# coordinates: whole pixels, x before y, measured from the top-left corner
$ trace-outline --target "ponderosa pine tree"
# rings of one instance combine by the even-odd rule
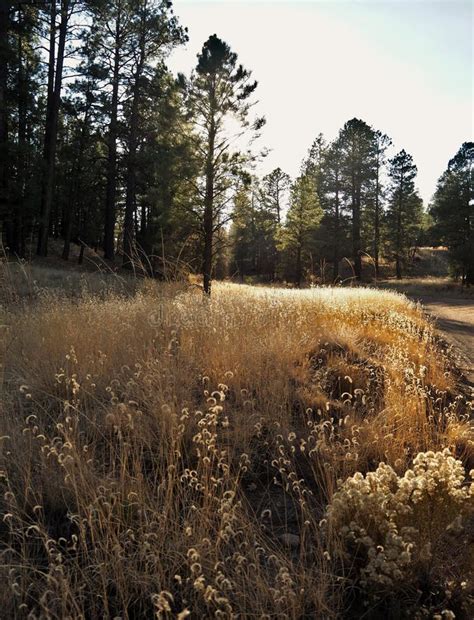
[[[129,77],[130,67],[137,52],[133,43],[134,17],[134,5],[130,0],[116,0],[110,1],[98,0],[91,5],[92,24],[89,51],[93,59],[90,66],[100,66],[105,78],[101,88],[104,112],[108,119],[107,132],[107,164],[104,212],[104,234],[103,241],[104,257],[113,261],[115,254],[115,231],[117,212],[117,196],[119,159],[118,154],[119,126],[121,115],[121,105],[126,81]]]
[[[230,136],[226,124],[230,117],[239,124],[241,130],[250,129],[257,132],[264,123],[263,119],[257,119],[251,124],[249,120],[249,114],[251,106],[249,99],[257,87],[257,82],[251,80],[251,72],[237,64],[237,56],[226,43],[214,34],[204,44],[187,90],[189,107],[193,117],[198,141],[196,148],[200,162],[201,178],[203,252],[202,272],[204,293],[210,296],[215,234],[223,226],[225,209],[230,199],[229,192],[232,185],[232,179],[238,177],[243,165],[251,154],[232,151],[232,145],[236,135]]]
[[[433,203],[430,212],[434,220],[437,234],[450,250],[452,261],[460,274],[463,284],[474,285],[474,142],[465,142],[454,157],[449,161],[447,169],[439,179]]]
[[[139,145],[136,155],[136,210],[133,218],[139,250],[148,257],[158,257],[158,264],[153,267],[155,274],[166,276],[167,265],[178,268],[185,263],[199,270],[200,247],[199,242],[199,214],[193,209],[197,202],[195,188],[197,168],[194,139],[192,127],[187,118],[187,112],[183,103],[181,89],[174,78],[163,65],[158,65],[150,81],[144,86],[138,131]]]
[[[253,206],[252,189],[244,185],[235,193],[234,200],[232,218],[232,224],[230,230],[231,253],[230,272],[231,276],[238,275],[243,283],[246,275],[253,273],[254,264],[255,242],[255,215]]]
[[[265,194],[257,180],[253,178],[251,186],[243,185],[235,196],[230,233],[231,253],[231,274],[237,272],[242,281],[247,274],[267,281],[275,279],[277,254],[276,241],[278,230],[277,213],[275,206],[264,200]]]
[[[307,157],[304,163],[305,172],[313,177],[315,189],[319,201],[322,207],[325,199],[325,172],[324,167],[327,145],[322,133],[320,133],[313,142],[311,146]]]
[[[291,184],[291,178],[279,167],[264,176],[259,186],[257,200],[260,204],[260,228],[262,243],[265,247],[268,254],[264,263],[270,265],[269,274],[272,280],[276,278],[279,261],[279,254],[276,241],[278,235],[278,231],[283,223],[283,216],[287,206]]]
[[[0,3],[0,215],[5,221],[9,206],[9,192],[8,188],[9,174],[9,163],[8,106],[8,101],[7,82],[9,70],[9,64],[11,53],[9,36],[10,24],[10,3],[5,0],[1,0]]]
[[[126,111],[127,129],[125,141],[127,146],[125,181],[125,208],[123,238],[123,257],[124,265],[130,265],[135,235],[134,217],[137,209],[138,148],[141,136],[140,131],[147,87],[153,74],[153,64],[163,61],[173,48],[187,40],[184,30],[180,27],[176,18],[172,13],[171,4],[168,0],[135,0],[131,32],[133,51],[130,70],[131,78],[127,92],[130,103]]]
[[[325,190],[324,209],[326,224],[329,234],[328,244],[332,246],[333,280],[335,283],[339,277],[339,263],[341,259],[341,250],[343,242],[344,230],[345,230],[342,211],[343,202],[342,164],[341,147],[339,139],[336,139],[326,150],[324,158],[324,186]]]
[[[282,224],[282,216],[291,182],[289,175],[284,172],[281,168],[278,167],[268,174],[264,176],[260,187],[259,198],[264,203],[265,207],[275,218],[277,225]]]
[[[62,230],[64,241],[62,257],[65,261],[69,259],[72,234],[77,215],[77,208],[84,194],[83,180],[87,146],[90,136],[91,119],[93,112],[94,97],[91,84],[86,82],[83,96],[68,106],[72,114],[69,146],[70,150],[70,165],[67,185],[64,189],[65,201],[63,212]]]
[[[351,213],[352,225],[352,255],[355,277],[360,280],[362,273],[362,212],[366,208],[374,176],[374,130],[362,120],[355,118],[346,122],[339,135],[341,162],[342,181],[349,208]]]
[[[389,161],[389,176],[391,180],[389,205],[387,216],[389,227],[389,243],[395,260],[396,276],[400,280],[402,276],[402,266],[408,251],[416,241],[420,229],[422,212],[422,202],[416,190],[414,181],[417,173],[417,168],[411,155],[402,150]]]
[[[302,283],[305,254],[309,253],[314,236],[314,232],[321,220],[323,214],[317,194],[313,176],[308,174],[301,174],[294,182],[291,189],[291,200],[285,224],[280,233],[280,247],[294,257],[294,282],[299,288]]]
[[[0,13],[0,23],[7,15],[6,36],[0,35],[0,73],[6,71],[6,80],[0,78],[0,97],[4,97],[4,102],[0,106],[0,123],[3,127],[0,151],[0,179],[6,175],[0,183],[3,188],[0,192],[0,219],[3,223],[4,240],[10,253],[16,256],[24,256],[26,249],[26,233],[32,231],[34,220],[37,220],[37,197],[40,193],[41,170],[37,168],[39,154],[37,148],[42,130],[41,122],[43,118],[38,92],[42,89],[40,83],[43,77],[41,70],[39,48],[41,44],[40,35],[40,8],[32,3],[6,3],[10,9]],[[0,2],[0,9],[6,9]]]
[[[13,235],[12,239],[14,251],[18,256],[26,256],[26,239],[27,231],[32,231],[34,219],[33,206],[37,193],[36,188],[32,186],[32,177],[36,176],[35,172],[35,147],[34,142],[35,124],[38,119],[39,103],[37,99],[37,94],[42,76],[41,69],[41,60],[38,48],[40,43],[38,33],[40,12],[37,6],[19,6],[16,13],[17,21],[15,31],[16,57],[15,70],[17,79],[15,83],[16,117],[16,144],[14,150],[14,192],[12,192],[13,214]]]
[[[53,199],[59,113],[60,112],[64,65],[66,50],[66,43],[71,21],[71,17],[78,3],[74,0],[60,0],[59,5],[55,0],[50,3],[49,16],[48,82],[47,89],[46,116],[43,152],[41,198],[37,251],[37,255],[46,256],[48,248],[48,238],[50,230],[50,219]],[[56,44],[56,34],[58,30],[58,34]],[[59,25],[56,23],[59,18]]]
[[[385,134],[378,130],[374,134],[374,164],[375,172],[373,204],[373,256],[375,268],[375,277],[379,278],[379,266],[381,235],[381,224],[383,212],[383,196],[382,173],[383,168],[386,162],[385,152],[392,143],[391,139]]]

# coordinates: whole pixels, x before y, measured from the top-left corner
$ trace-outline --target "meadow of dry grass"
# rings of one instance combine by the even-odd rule
[[[7,618],[287,618],[472,617],[472,504],[466,484],[474,459],[471,399],[458,393],[449,353],[438,342],[420,307],[398,293],[360,288],[324,288],[296,291],[216,284],[210,301],[194,286],[145,282],[104,292],[100,286],[85,284],[73,298],[38,285],[27,294],[11,289],[2,308],[4,369],[0,424],[1,476],[1,555],[0,616]],[[385,490],[415,479],[418,497],[411,492],[386,518],[367,517],[355,491],[350,493],[356,507],[347,518],[337,508],[347,480],[360,481],[367,472],[375,472],[381,462],[394,471]],[[373,530],[386,537],[385,522],[404,538],[384,563],[401,560],[392,571],[381,565],[379,551],[360,551]],[[361,518],[369,530],[353,554],[341,518],[353,532]],[[428,478],[434,463],[445,462],[458,473]],[[361,493],[367,500],[380,482],[371,480]],[[426,466],[413,461],[419,452],[428,452]],[[439,514],[454,514],[445,524]],[[369,581],[373,571],[384,579]],[[440,505],[441,487],[447,498]]]

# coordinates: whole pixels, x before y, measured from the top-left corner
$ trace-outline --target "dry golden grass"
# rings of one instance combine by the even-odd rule
[[[340,479],[375,469],[382,460],[402,475],[419,451],[449,448],[466,464],[474,463],[474,446],[468,399],[457,395],[448,354],[439,346],[419,307],[396,293],[364,289],[326,288],[296,291],[215,284],[212,300],[203,299],[197,287],[143,282],[134,296],[111,292],[98,296],[87,289],[73,300],[45,291],[28,304],[6,304],[3,310],[7,331],[1,419],[1,607],[4,617],[85,618],[205,618],[334,618],[343,616],[355,595],[329,550],[339,542],[328,539],[319,525]]]

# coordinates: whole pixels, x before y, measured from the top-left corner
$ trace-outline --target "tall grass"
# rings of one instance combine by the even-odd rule
[[[448,351],[442,350],[420,308],[399,294],[359,288],[295,291],[216,284],[211,300],[203,300],[199,291],[185,286],[144,282],[133,296],[123,289],[98,296],[85,290],[73,299],[46,291],[28,304],[5,304],[3,320],[8,326],[0,431],[1,461],[1,609],[5,617],[90,618],[194,617],[327,618],[343,616],[358,597],[334,549],[343,544],[335,532],[332,538],[320,523],[341,479],[374,470],[382,460],[402,476],[419,451],[449,449],[468,466],[474,458],[469,401],[457,395]]]

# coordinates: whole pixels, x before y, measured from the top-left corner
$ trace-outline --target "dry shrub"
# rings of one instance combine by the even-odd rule
[[[395,603],[408,617],[432,617],[433,612],[448,617],[471,617],[474,610],[474,485],[474,471],[470,472],[471,482],[461,461],[456,460],[447,448],[440,452],[418,453],[413,462],[413,466],[400,476],[388,465],[381,463],[375,472],[368,473],[365,477],[359,472],[342,482],[333,497],[327,513],[326,529],[342,537],[343,545],[340,556],[352,581],[363,588],[366,606],[376,603],[378,614],[382,613],[381,603],[393,608]]]
[[[347,582],[336,559],[328,560],[319,522],[337,487],[337,480],[376,469],[382,460],[402,474],[419,451],[453,448],[466,463],[473,453],[468,399],[456,396],[448,354],[439,348],[420,308],[401,295],[359,288],[294,291],[216,284],[212,299],[204,299],[196,287],[145,282],[133,297],[121,291],[100,295],[88,292],[71,300],[45,291],[30,306],[5,307],[5,320],[9,325],[0,435],[2,482],[2,585],[0,597],[7,617],[88,617],[196,617],[340,617],[346,603]]]

